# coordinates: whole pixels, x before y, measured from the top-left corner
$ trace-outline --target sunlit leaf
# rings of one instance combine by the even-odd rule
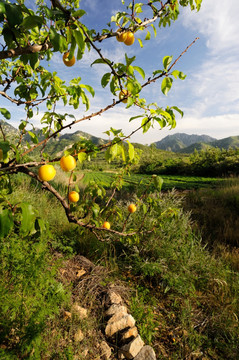
[[[161,91],[162,89],[163,94],[167,96],[168,93],[171,88],[173,80],[171,80],[173,79],[169,77],[165,77],[162,82],[161,87]]]
[[[8,209],[1,209],[0,207],[0,238],[3,238],[7,236],[13,227],[14,224],[13,219],[12,212]]]
[[[10,120],[11,116],[10,112],[6,109],[4,108],[0,108],[0,113],[8,120]]]

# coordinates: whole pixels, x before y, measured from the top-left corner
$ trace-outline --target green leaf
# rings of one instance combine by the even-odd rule
[[[163,93],[163,94],[167,96],[168,93],[171,88],[173,80],[171,80],[173,79],[169,77],[165,77],[162,82],[161,86],[161,90]]]
[[[134,159],[135,155],[135,150],[133,145],[128,141],[127,140],[128,146],[128,152],[130,161],[132,161]]]
[[[139,38],[137,38],[137,39],[139,43],[141,48],[143,48],[143,43],[141,39]]]
[[[139,74],[143,77],[141,78],[145,79],[145,74],[144,70],[140,67],[136,66],[134,66],[134,71],[135,69],[138,73],[139,71]]]
[[[74,36],[77,44],[81,51],[84,52],[85,46],[85,40],[84,35],[81,29],[79,30],[77,30],[73,31]]]
[[[153,73],[154,78],[156,76],[154,75],[161,74],[164,72],[162,70],[155,70]]]
[[[121,148],[121,154],[123,162],[127,161],[126,160],[124,147],[122,145]]]
[[[112,62],[108,59],[102,60],[104,59],[98,58],[100,59],[96,59],[91,65],[91,66],[95,64],[109,64]]]
[[[143,3],[136,3],[135,6],[135,12],[138,13],[142,13],[142,9]]]
[[[84,10],[80,9],[81,10],[74,11],[72,14],[72,16],[76,18],[76,17],[79,18],[86,14],[86,12]]]
[[[153,28],[155,38],[157,35],[157,31],[154,25],[155,24],[151,24],[152,29]]]
[[[10,27],[14,27],[15,25],[19,25],[22,23],[23,19],[23,15],[21,9],[21,7],[17,5],[9,4],[5,4],[6,14],[8,22],[8,25],[9,23]]]
[[[159,114],[160,112],[160,116],[161,115],[168,120],[171,121],[172,119],[171,115],[166,111],[162,110],[160,110]]]
[[[129,122],[137,118],[143,117],[145,115],[139,115],[137,116],[131,117],[129,120]]]
[[[10,28],[6,26],[5,26],[2,31],[2,35],[4,38],[4,40],[7,45],[7,46],[11,46],[12,43],[14,38],[14,34]]]
[[[84,152],[79,152],[78,155],[78,159],[80,163],[83,163],[86,159],[87,161],[87,154]]]
[[[134,99],[132,97],[128,97],[127,101],[127,105],[126,108],[127,108],[131,107],[134,103]]]
[[[10,150],[10,146],[8,142],[6,141],[7,142],[3,141],[0,141],[0,148],[2,151],[2,157],[1,155],[2,159],[0,161],[3,161],[4,162],[8,160],[8,153]]]
[[[181,116],[182,118],[184,114],[183,111],[176,106],[172,106],[172,109],[176,110]]]
[[[100,206],[96,203],[94,203],[94,204],[91,209],[92,209],[93,214],[93,218],[96,219],[98,217],[100,210]]]
[[[150,40],[151,36],[151,34],[148,30],[145,38],[145,40]]]
[[[94,97],[95,93],[94,89],[89,85],[81,84],[80,86],[81,88],[85,88],[88,92],[91,92],[89,93],[93,96],[91,97]]]
[[[18,129],[22,131],[25,127],[26,127],[27,123],[26,121],[22,121],[18,128],[20,128]]]
[[[110,81],[111,73],[107,73],[105,74],[104,74],[101,80],[101,84],[103,88],[105,88],[109,82]]]
[[[125,52],[126,65],[128,66],[132,64],[132,62],[134,62],[136,58],[136,56],[134,56],[130,58],[128,57],[126,53]]]
[[[49,35],[50,40],[53,46],[55,52],[56,51],[65,52],[67,49],[67,42],[64,36],[61,35],[57,33],[57,32],[52,25],[50,28]],[[75,40],[73,37],[72,42],[73,43],[76,44]],[[69,54],[69,59],[71,58]],[[71,48],[72,46],[73,45],[71,43]]]
[[[9,209],[4,209],[4,210],[0,208],[0,238],[3,238],[7,236],[13,227],[14,223],[12,213]]]
[[[177,70],[173,70],[175,71],[172,71],[171,75],[173,75],[175,79],[179,78],[179,79],[183,80],[187,77],[186,76],[183,72]]]
[[[39,54],[37,53],[33,53],[35,54],[31,54],[29,55],[30,61],[30,65],[33,70],[34,70],[38,67],[40,63],[39,58]]]
[[[113,160],[116,156],[117,158],[117,156],[119,152],[119,144],[117,143],[113,145],[110,147],[110,153]]]
[[[146,133],[149,129],[151,126],[151,121],[147,118],[149,117],[144,117],[146,118],[143,118],[141,125],[143,129],[143,133]]]
[[[29,234],[34,233],[35,228],[34,225],[36,216],[35,213],[33,206],[30,204],[24,202],[20,204],[20,205],[22,212],[22,216],[20,228],[20,232],[25,236]]]
[[[163,65],[165,70],[167,70],[169,65],[170,65],[171,62],[173,58],[172,56],[165,56],[163,59]]]
[[[127,88],[131,94],[136,95],[141,91],[141,86],[139,82],[135,79],[136,80],[128,79]]]
[[[31,139],[33,142],[33,143],[37,144],[38,142],[38,138],[36,134],[30,131],[28,131],[29,136],[30,134]]]
[[[161,177],[157,176],[155,178],[155,176],[153,177],[154,185],[155,186],[157,190],[161,191],[163,183],[163,179]]]
[[[25,17],[21,25],[21,27],[27,30],[31,29],[37,26],[40,27],[42,26],[43,22],[43,18],[39,16],[34,15],[30,15],[30,16]]]
[[[0,108],[0,111],[3,116],[8,120],[11,118],[11,114],[10,113],[7,109],[3,108]]]

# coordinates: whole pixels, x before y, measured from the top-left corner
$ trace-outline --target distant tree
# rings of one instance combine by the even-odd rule
[[[148,103],[141,96],[142,89],[158,81],[163,94],[167,95],[172,86],[174,79],[185,79],[184,73],[175,69],[175,65],[196,39],[175,59],[167,55],[163,57],[161,67],[154,70],[149,78],[145,80],[145,70],[137,66],[136,56],[129,57],[126,50],[124,63],[116,63],[106,57],[101,48],[101,43],[113,37],[127,45],[133,45],[136,33],[145,33],[145,40],[137,39],[143,49],[144,42],[150,39],[152,32],[156,36],[161,27],[172,26],[179,16],[182,7],[187,7],[199,11],[202,0],[183,0],[121,1],[124,10],[117,13],[109,19],[105,27],[99,32],[86,26],[84,20],[87,16],[85,10],[80,7],[80,1],[56,0],[47,1],[37,0],[28,8],[29,1],[20,0],[15,3],[5,0],[0,3],[0,31],[1,41],[0,60],[1,64],[0,75],[1,97],[9,102],[9,107],[0,109],[3,118],[10,120],[11,113],[21,108],[25,110],[25,118],[19,121],[19,136],[16,142],[11,141],[2,125],[0,128],[2,138],[0,142],[0,175],[1,199],[0,212],[1,236],[7,235],[12,229],[15,214],[14,206],[8,202],[8,195],[11,190],[11,179],[14,174],[23,173],[43,184],[43,189],[52,193],[62,205],[69,221],[96,233],[104,231],[113,234],[128,235],[124,225],[123,230],[103,229],[102,225],[105,215],[110,207],[115,191],[105,201],[105,209],[100,209],[96,199],[104,197],[103,190],[95,184],[94,188],[88,189],[90,200],[86,203],[78,202],[82,211],[76,212],[77,206],[66,196],[73,190],[77,190],[76,178],[73,172],[76,162],[84,162],[91,156],[104,150],[108,162],[120,156],[128,169],[135,157],[134,147],[128,142],[127,153],[123,144],[131,135],[140,129],[145,133],[156,122],[162,128],[168,126],[173,129],[176,125],[175,113],[184,114],[177,106],[163,108],[155,103]],[[131,134],[126,135],[120,130],[111,128],[105,132],[113,139],[106,144],[97,146],[87,139],[77,142],[60,157],[52,158],[44,151],[49,140],[56,137],[63,131],[71,128],[85,120],[93,121],[95,117],[125,102],[126,108],[135,107],[139,114],[128,121],[141,120]],[[55,71],[51,72],[47,67],[47,62],[51,62],[52,56],[57,53],[61,54],[63,63],[69,67],[80,61],[86,51],[93,51],[99,57],[90,65],[97,66],[106,65],[108,69],[101,79],[102,89],[109,87],[114,99],[108,105],[77,119],[70,113],[61,114],[59,108],[62,103],[74,109],[85,107],[87,111],[91,108],[89,97],[94,97],[96,91],[89,85],[81,83],[81,78],[61,79]],[[61,163],[62,169],[71,172],[67,194],[61,194],[49,181],[53,179],[56,171],[53,164]],[[45,111],[41,119],[43,138],[39,138],[39,134],[34,131],[34,120],[40,108]],[[30,219],[31,207],[24,209],[24,216]],[[32,223],[25,220],[24,225],[27,232],[32,227]],[[130,233],[136,233],[143,227],[139,224]],[[32,142],[22,141],[27,133]],[[33,151],[38,152],[40,160],[32,156]],[[114,189],[120,186],[120,180]]]

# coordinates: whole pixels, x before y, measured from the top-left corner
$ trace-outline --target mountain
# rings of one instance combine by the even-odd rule
[[[82,137],[88,140],[90,140],[96,145],[100,145],[108,142],[107,141],[107,140],[97,137],[91,135],[87,133],[81,131],[77,131],[73,133],[67,133],[60,136],[54,139],[52,138],[47,144],[45,151],[50,154],[53,155],[57,156],[72,145],[74,143],[80,141]]]
[[[70,147],[74,143],[80,141],[82,137],[88,140],[90,140],[96,145],[100,145],[108,142],[107,140],[97,137],[91,135],[87,133],[81,131],[77,131],[73,133],[67,133],[55,138],[51,138],[47,144],[44,151],[54,156],[59,155],[66,149]],[[20,133],[20,131],[11,125],[7,121],[0,120],[0,124],[2,128],[4,133],[10,141],[18,140]],[[37,135],[39,143],[45,138],[40,129],[37,128],[33,130],[31,128],[31,132]],[[31,137],[28,133],[23,136],[22,144],[26,146],[26,142],[32,143]],[[0,141],[3,137],[2,133],[0,130]]]
[[[218,140],[217,140],[207,143],[199,142],[191,145],[178,151],[178,152],[183,153],[193,153],[195,149],[196,150],[200,151],[201,150],[205,150],[211,148],[215,148],[224,149],[228,150],[230,148],[232,149],[239,148],[239,136],[232,136],[230,137],[225,138]]]
[[[205,144],[218,140],[214,138],[207,135],[195,135],[197,134],[190,135],[183,133],[175,133],[177,134],[167,136],[161,140],[157,142],[154,143],[158,149],[166,150],[169,151],[178,152],[185,148],[186,148],[191,145],[197,143],[207,143]]]
[[[5,135],[6,136],[12,140],[18,136],[19,134],[19,130],[14,127],[7,122],[2,120],[0,120],[0,125]],[[0,139],[4,138],[3,137],[2,131],[0,131]]]

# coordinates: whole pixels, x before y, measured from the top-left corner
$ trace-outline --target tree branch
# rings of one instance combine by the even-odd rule
[[[47,42],[41,45],[36,44],[32,45],[29,45],[25,47],[18,47],[14,49],[10,49],[2,51],[0,51],[0,60],[3,59],[16,57],[20,56],[24,54],[31,54],[43,51],[47,51],[48,49],[52,47],[53,46],[49,43],[51,42]]]

